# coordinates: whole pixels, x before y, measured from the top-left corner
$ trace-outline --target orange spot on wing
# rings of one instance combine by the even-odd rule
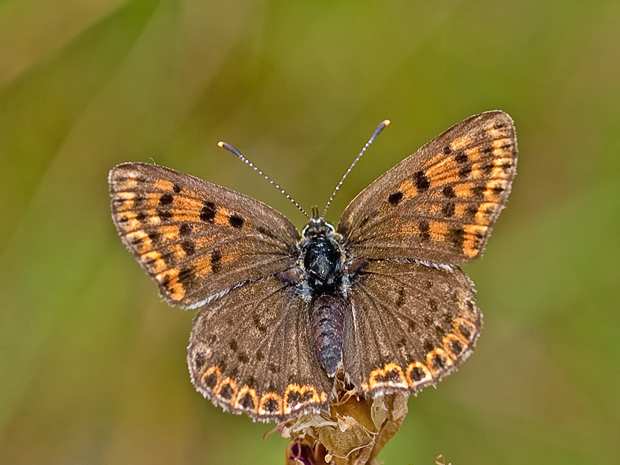
[[[429,178],[431,182],[431,187],[436,188],[448,184],[459,182],[459,167],[455,160],[452,156],[445,157],[438,163],[428,168],[425,173]]]
[[[458,218],[463,218],[465,215],[466,210],[469,204],[461,202],[459,202],[455,204],[455,216]]]
[[[234,402],[234,407],[240,409],[244,409],[252,411],[253,413],[257,413],[259,400],[257,395],[256,390],[246,385],[244,385],[239,391]],[[248,395],[252,399],[253,408],[247,409],[249,408],[241,406],[241,400]]]
[[[432,240],[436,242],[441,242],[445,241],[449,231],[449,227],[448,223],[439,221],[429,221],[429,232]]]
[[[208,254],[206,254],[192,261],[192,265],[195,270],[195,275],[198,277],[203,277],[209,275],[212,271],[211,256]]]
[[[295,410],[304,406],[303,405],[320,403],[320,398],[318,393],[315,387],[309,385],[305,385],[301,386],[297,384],[289,384],[286,389],[283,396],[284,400],[284,413],[288,414],[292,412],[294,407]],[[293,406],[289,405],[289,397],[291,393],[296,393],[303,398],[307,393],[311,393],[311,397],[307,400],[301,401]]]
[[[445,158],[445,154],[441,153],[439,153],[435,155],[423,166],[426,168],[432,166],[436,164],[444,158]]]
[[[186,253],[184,249],[178,244],[171,246],[168,247],[168,249],[174,256],[178,261],[182,260],[186,257]]]
[[[167,266],[161,255],[158,251],[153,250],[145,253],[140,256],[141,262],[145,264],[148,268],[151,273],[155,274],[160,273],[165,270]]]
[[[456,162],[453,157],[446,157],[438,163],[428,168],[425,173],[431,181],[432,186],[435,180],[441,179],[451,175],[454,172],[456,175],[458,169]]]
[[[195,212],[198,214],[202,208],[203,204],[200,200],[195,199],[182,196],[179,195],[174,198],[173,205],[176,208],[180,210],[187,210]]]
[[[150,209],[143,212],[146,216],[145,224],[149,226],[155,226],[161,224],[161,220],[155,209]]]
[[[420,384],[429,381],[431,381],[433,377],[431,372],[426,365],[419,361],[414,361],[408,365],[406,372],[406,378],[408,383],[410,387],[414,387],[416,384]],[[418,368],[424,373],[425,377],[419,380],[414,381],[411,375],[414,369]]]
[[[269,392],[262,395],[259,405],[258,410],[260,414],[265,414],[282,415],[283,409],[282,401],[281,396],[274,392]],[[275,400],[278,406],[277,412],[270,411],[266,411],[264,408],[265,404],[271,400]]]
[[[179,227],[176,225],[166,225],[159,228],[158,231],[161,235],[163,240],[166,242],[171,242],[179,239],[180,235],[179,234]]]
[[[115,212],[120,212],[128,210],[132,210],[135,205],[136,192],[118,192],[114,194],[114,195]]]
[[[467,135],[463,135],[455,139],[450,145],[451,149],[455,151],[462,149],[466,147],[472,143],[472,141],[471,137]]]
[[[470,198],[472,195],[472,188],[474,187],[474,183],[470,182],[466,182],[464,183],[459,183],[454,185],[453,188],[457,198]]]
[[[475,162],[479,161],[481,157],[480,146],[476,146],[469,149],[466,149],[465,152],[467,155],[470,162]]]
[[[169,296],[172,300],[178,301],[182,300],[186,292],[184,287],[178,280],[179,273],[179,269],[175,268],[171,268],[155,275],[155,279],[161,284],[165,287],[168,292]]]
[[[145,197],[144,201],[140,202],[140,207],[146,207],[153,208],[159,206],[159,202],[161,197],[161,193],[149,193],[145,195]]]
[[[509,178],[512,171],[513,162],[513,158],[496,158],[493,163],[493,168],[491,174],[491,178]],[[512,167],[507,172],[503,170],[503,165],[507,163]]]
[[[437,216],[441,215],[442,209],[442,204],[438,203],[424,203],[416,206],[416,212],[420,213],[424,213],[430,216]]]
[[[484,177],[484,175],[482,171],[481,170],[479,165],[473,165],[470,173],[469,176],[470,179],[476,179]]]
[[[153,248],[152,242],[147,233],[143,230],[138,230],[131,232],[127,233],[125,237],[128,242],[130,243],[130,247],[140,253],[147,251]]]
[[[476,327],[476,325],[467,319],[459,317],[454,320],[453,327],[456,332],[462,339],[466,341],[466,344],[470,344],[469,343],[478,330]],[[470,338],[465,337],[461,329],[461,325],[465,325],[469,328]],[[460,310],[469,317],[473,318],[474,316],[469,312],[462,309]]]
[[[505,137],[509,135],[509,133],[508,128],[496,128],[495,125],[496,123],[493,121],[488,121],[485,126],[485,130],[488,136],[495,139],[496,138]]]
[[[463,251],[468,257],[472,258],[478,255],[480,251],[480,247],[481,243],[486,235],[488,228],[487,226],[469,224],[464,226],[465,236],[463,244]]]
[[[125,182],[118,182],[118,180],[115,184],[115,189],[118,190],[123,190],[127,189],[131,190],[136,188],[138,184],[137,179],[134,177],[128,177],[123,181]]]
[[[485,200],[490,201],[499,201],[502,197],[506,191],[508,184],[507,180],[501,179],[495,179],[489,181],[486,186],[486,188],[484,192],[484,196]],[[497,193],[495,191],[496,188],[502,188],[501,192]]]
[[[171,289],[170,298],[176,301],[178,301],[182,300],[185,295],[186,292],[184,287],[180,282],[179,284],[178,282],[171,286],[170,285]]]
[[[365,387],[369,390],[385,385],[395,386],[407,388],[408,384],[405,378],[402,368],[398,364],[391,362],[382,367],[374,370],[370,373],[368,383],[363,383],[361,387]],[[398,381],[393,380],[385,381],[377,378],[385,378],[388,373],[395,372],[400,380]]]
[[[124,231],[130,231],[138,229],[142,226],[140,222],[136,218],[137,213],[134,211],[124,211],[122,212],[115,213],[116,220],[116,224],[118,228]]]
[[[449,366],[453,365],[453,361],[448,354],[443,348],[436,347],[427,354],[426,360],[429,367],[434,376],[438,376],[439,370],[435,369],[434,364],[434,360],[437,356],[441,357],[445,360],[445,364]]]
[[[455,341],[459,343],[463,346],[467,346],[467,341],[463,338],[453,333],[447,333],[442,339],[442,344],[448,355],[452,360],[456,360],[459,356],[453,352],[451,346],[450,347],[451,342]]]
[[[507,157],[511,155],[510,151],[503,148],[505,146],[510,146],[512,143],[512,139],[508,138],[498,139],[493,141],[493,148],[494,146],[493,155],[496,157]]]
[[[167,191],[172,191],[173,189],[173,184],[171,181],[163,179],[159,179],[154,183],[153,187],[158,190]]]
[[[215,394],[219,396],[223,388],[227,385],[231,388],[233,392],[230,398],[230,400],[234,400],[236,395],[238,386],[237,385],[236,381],[228,377],[226,378],[225,378],[216,386],[214,390]]]
[[[199,215],[199,211],[194,212],[192,211],[172,209],[171,212],[173,215],[173,221],[177,223],[188,222],[192,222],[196,223],[201,221]]]
[[[220,383],[221,378],[222,376],[220,368],[217,366],[211,366],[206,370],[202,376],[201,375],[200,382],[205,385],[205,379],[213,374],[215,374],[216,378],[216,382],[213,387],[217,387]]]
[[[430,177],[431,184],[433,188],[444,186],[442,185],[457,183],[459,180],[458,170],[456,168],[453,170],[444,172],[434,177]]]
[[[492,202],[485,202],[480,205],[476,214],[475,215],[475,223],[483,225],[488,225],[493,215],[496,203]]]
[[[230,226],[229,219],[230,215],[228,210],[227,209],[223,207],[219,207],[216,212],[213,222],[221,226]]]
[[[399,186],[399,191],[402,192],[405,198],[411,198],[416,196],[417,192],[417,190],[413,184],[410,180],[406,180]]]

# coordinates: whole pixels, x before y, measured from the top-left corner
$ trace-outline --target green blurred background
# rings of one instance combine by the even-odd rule
[[[194,312],[170,308],[159,299],[155,287],[119,241],[110,218],[106,177],[110,168],[123,161],[153,161],[234,189],[272,204],[302,228],[305,219],[273,187],[216,144],[220,139],[232,143],[288,190],[304,208],[323,204],[346,168],[382,118],[392,121],[345,183],[329,214],[331,221],[363,187],[414,150],[460,120],[485,110],[504,109],[515,119],[521,156],[513,191],[482,260],[466,267],[476,284],[486,324],[475,353],[454,375],[409,401],[410,412],[402,428],[379,457],[388,464],[432,464],[439,453],[453,464],[620,464],[620,52],[620,1],[605,1],[307,1],[2,0],[0,12],[0,464],[199,464],[282,463],[286,442],[276,434],[261,438],[273,425],[253,424],[249,418],[225,414],[194,392],[184,358]]]

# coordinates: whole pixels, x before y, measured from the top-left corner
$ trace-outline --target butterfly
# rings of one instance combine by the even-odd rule
[[[198,391],[226,411],[246,414],[259,421],[282,421],[326,409],[334,397],[336,382],[346,382],[364,396],[374,397],[398,392],[416,393],[454,371],[472,352],[481,329],[482,315],[476,304],[473,284],[459,266],[480,256],[509,193],[516,172],[517,144],[513,120],[503,111],[490,111],[471,117],[453,126],[371,183],[347,207],[335,227],[315,212],[301,233],[284,215],[258,200],[180,172],[151,164],[127,163],[116,166],[109,173],[112,218],[122,240],[157,285],[160,293],[170,304],[199,309],[193,323],[187,360],[192,381]]]

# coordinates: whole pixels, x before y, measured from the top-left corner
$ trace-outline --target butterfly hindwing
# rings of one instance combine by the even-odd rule
[[[308,312],[308,302],[298,297],[276,277],[269,277],[235,288],[220,298],[209,303],[196,315],[188,351],[188,362],[193,382],[197,389],[216,404],[234,413],[245,413],[254,418],[262,421],[275,420],[281,421],[311,411],[317,412],[326,407],[333,383],[319,364],[313,349]]]
[[[428,385],[434,385],[443,377],[451,372],[472,352],[482,326],[482,316],[474,301],[475,291],[469,278],[456,266],[433,266],[415,261],[378,260],[369,262],[350,289],[349,296],[354,324],[347,329],[344,367],[354,383],[366,394],[375,395],[399,391],[416,392]]]
[[[512,120],[505,112],[492,111],[471,117],[454,126],[427,144],[380,177],[358,195],[347,207],[340,220],[338,231],[344,235],[353,256],[376,259],[389,258],[407,258],[425,260],[446,264],[456,264],[471,261],[482,253],[492,227],[505,203],[516,171],[517,149],[515,130]]]
[[[275,274],[290,267],[295,260],[290,255],[300,237],[294,226],[280,213],[259,201],[227,189],[170,169],[150,164],[127,163],[115,167],[109,174],[110,193],[112,198],[112,217],[123,242],[134,254],[141,265],[159,286],[161,294],[171,303],[189,307],[196,307],[239,283]]]

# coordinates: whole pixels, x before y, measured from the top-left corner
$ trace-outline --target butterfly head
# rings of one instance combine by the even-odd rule
[[[327,222],[321,217],[313,217],[309,221],[302,231],[303,238],[315,237],[321,235],[327,235],[332,234],[336,231],[333,225]]]

